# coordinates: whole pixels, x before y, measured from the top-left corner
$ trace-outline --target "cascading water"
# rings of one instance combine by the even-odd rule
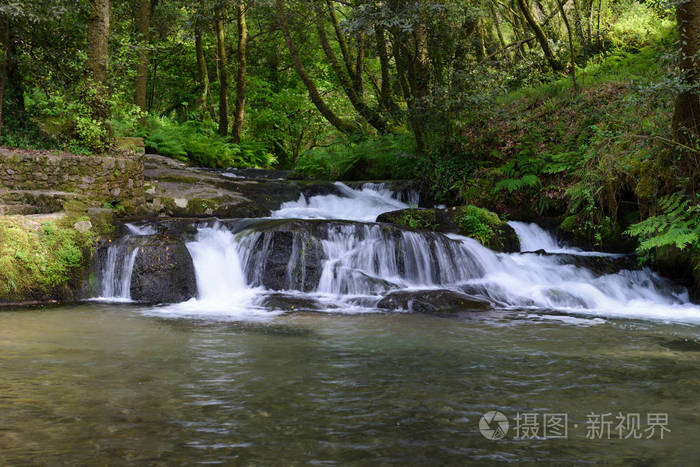
[[[130,287],[133,268],[139,252],[140,237],[156,234],[155,226],[146,224],[139,226],[128,223],[124,225],[130,233],[115,241],[108,247],[101,269],[101,296],[96,300],[111,301],[131,301]]]
[[[276,315],[263,308],[261,298],[272,291],[291,293],[321,303],[334,311],[372,311],[386,294],[394,292],[444,289],[486,300],[499,309],[535,310],[541,314],[579,314],[596,317],[622,317],[700,323],[700,308],[689,302],[687,291],[663,279],[648,269],[633,270],[625,256],[585,251],[567,247],[537,225],[511,221],[521,243],[521,253],[496,253],[465,237],[428,232],[414,232],[372,222],[380,213],[408,207],[383,186],[367,184],[357,191],[337,183],[339,194],[320,195],[285,204],[268,219],[251,220],[237,224],[200,227],[196,239],[187,244],[194,263],[198,289],[198,298],[174,306],[155,308],[151,312],[180,316],[212,316],[222,319],[266,319]],[[115,268],[106,277],[105,292],[120,289],[111,296],[129,293],[125,276]],[[123,264],[122,271],[128,270],[131,259],[125,260],[127,249],[119,244],[109,252],[110,264]],[[587,268],[588,264],[611,265],[598,270]]]
[[[128,301],[131,297],[130,290],[132,270],[139,250],[137,243],[132,235],[128,235],[115,241],[108,247],[102,273],[102,295],[100,299],[111,301]]]
[[[404,209],[411,206],[405,202],[397,199],[396,195],[383,184],[366,183],[360,190],[354,190],[341,182],[336,182],[335,186],[340,195],[335,194],[318,196],[307,198],[303,195],[296,201],[283,203],[279,210],[273,212],[271,216],[279,218],[320,219],[338,219],[373,222],[379,214],[390,211]],[[408,194],[408,201],[418,201],[418,194]]]
[[[198,294],[196,298],[171,306],[155,308],[149,311],[150,314],[185,317],[245,320],[265,320],[276,315],[255,305],[259,290],[247,287],[244,273],[240,263],[238,245],[232,232],[219,224],[212,227],[200,227],[194,241],[187,243],[187,247],[191,255],[195,269]]]

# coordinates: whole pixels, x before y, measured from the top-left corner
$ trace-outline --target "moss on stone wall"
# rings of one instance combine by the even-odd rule
[[[98,234],[92,227],[88,216],[72,214],[63,217],[41,222],[20,216],[8,216],[0,217],[0,302],[15,302],[35,300],[58,300],[75,298],[88,269]]]

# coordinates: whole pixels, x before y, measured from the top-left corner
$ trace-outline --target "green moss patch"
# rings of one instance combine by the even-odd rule
[[[58,296],[70,282],[79,278],[89,262],[96,235],[91,231],[80,233],[72,227],[75,222],[90,219],[86,217],[68,216],[57,221],[43,223],[39,226],[32,225],[20,217],[0,217],[0,301],[20,301],[24,300],[53,298]]]

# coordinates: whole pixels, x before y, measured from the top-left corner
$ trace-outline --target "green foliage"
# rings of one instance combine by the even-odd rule
[[[681,193],[674,193],[659,200],[658,205],[660,213],[630,226],[626,233],[631,236],[636,237],[640,242],[637,252],[643,256],[650,254],[656,249],[668,246],[674,246],[681,250],[691,247],[696,248],[700,245],[700,205],[692,202],[688,197]]]
[[[485,246],[493,246],[499,240],[498,229],[503,225],[503,221],[494,213],[486,209],[471,205],[461,208],[461,214],[457,217],[458,231],[461,234],[475,239]]]
[[[344,138],[327,147],[317,148],[309,151],[299,158],[296,166],[295,173],[299,177],[311,179],[326,179],[330,180],[341,179],[349,180],[370,179],[396,179],[411,178],[416,173],[417,165],[417,159],[411,154],[415,151],[413,137],[406,135],[386,135],[378,138],[357,140]]]
[[[649,45],[653,45],[661,41],[675,25],[673,21],[662,17],[650,6],[645,3],[633,2],[629,2],[622,11],[610,31],[610,42],[614,48],[628,50],[634,50]]]
[[[165,118],[150,118],[148,125],[148,132],[145,138],[146,148],[159,154],[194,163],[200,166],[215,168],[240,167],[269,167],[275,163],[275,157],[264,149],[264,145],[253,142],[232,143],[225,137],[218,135],[214,124],[210,122],[187,121],[181,124]]]

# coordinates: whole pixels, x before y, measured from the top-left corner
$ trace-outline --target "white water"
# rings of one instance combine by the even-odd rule
[[[114,242],[108,248],[105,260],[105,266],[102,275],[102,295],[95,300],[121,302],[127,302],[131,300],[130,287],[133,267],[140,248],[132,241],[134,238],[128,235]]]
[[[543,250],[549,253],[566,254],[585,256],[603,256],[618,257],[623,255],[593,251],[585,251],[579,248],[568,247],[553,234],[534,223],[529,223],[514,221],[507,222],[517,234],[520,242],[520,252],[531,252]]]
[[[395,194],[382,184],[367,183],[361,190],[355,190],[340,182],[336,182],[335,185],[342,196],[333,194],[327,195],[320,195],[307,198],[302,194],[297,201],[283,203],[279,210],[272,212],[272,217],[281,218],[322,219],[340,219],[373,222],[381,213],[408,208],[410,205],[396,198]]]
[[[218,226],[200,228],[195,240],[186,244],[194,263],[198,296],[180,304],[154,308],[147,313],[173,317],[208,318],[220,320],[234,320],[257,321],[270,319],[279,313],[268,312],[254,305],[260,290],[247,287],[243,270],[239,258],[238,245],[232,233],[224,227]]]
[[[155,226],[149,224],[137,225],[130,223],[124,224],[132,235],[142,236],[153,235],[157,233]]]
[[[572,315],[592,319],[593,324],[607,318],[628,318],[700,324],[700,307],[690,303],[685,290],[667,282],[648,269],[630,270],[599,276],[585,268],[571,264],[571,255],[604,257],[601,261],[615,261],[618,256],[569,248],[536,224],[510,222],[520,239],[522,253],[509,254],[495,253],[471,239],[454,235],[393,230],[374,223],[346,223],[329,221],[315,230],[303,231],[295,228],[283,234],[291,237],[282,250],[274,244],[275,231],[255,231],[255,224],[234,236],[225,226],[201,227],[195,240],[187,244],[193,259],[197,278],[198,298],[177,305],[153,308],[148,312],[162,315],[241,320],[269,319],[278,315],[258,306],[266,292],[261,286],[268,259],[275,256],[278,265],[281,256],[289,258],[287,266],[274,272],[283,276],[289,294],[316,300],[332,311],[351,312],[371,311],[382,297],[395,290],[451,289],[490,301],[496,309],[525,309],[547,318],[576,323]],[[360,190],[353,190],[342,184],[337,185],[345,196],[327,195],[286,203],[273,215],[278,218],[373,220],[382,212],[408,207],[380,185],[366,185]],[[320,274],[316,276],[309,251],[321,255]],[[111,280],[113,290],[128,291],[123,274],[118,281]],[[540,250],[555,254],[526,253]]]

